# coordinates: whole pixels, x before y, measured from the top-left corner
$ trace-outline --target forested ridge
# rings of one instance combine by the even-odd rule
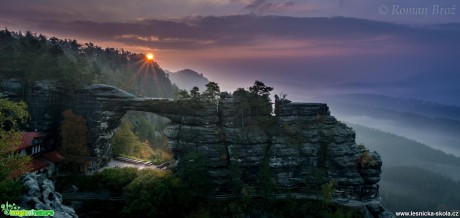
[[[44,80],[56,81],[69,88],[77,88],[86,84],[97,83],[102,83],[116,86],[136,95],[154,97],[173,97],[177,89],[171,83],[164,72],[156,62],[146,63],[143,54],[138,54],[115,48],[102,48],[92,43],[79,44],[76,40],[68,39],[59,39],[55,37],[48,37],[41,34],[14,32],[5,29],[0,32],[0,79],[12,78],[19,79],[27,85],[35,81]]]

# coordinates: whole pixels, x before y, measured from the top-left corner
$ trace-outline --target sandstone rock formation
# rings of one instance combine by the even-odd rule
[[[324,183],[335,183],[334,202],[346,205],[365,207],[367,212],[373,216],[392,216],[383,207],[378,191],[382,163],[378,154],[356,144],[354,131],[331,116],[327,104],[311,103],[293,103],[285,99],[276,99],[274,114],[261,114],[241,113],[238,101],[228,94],[222,94],[218,106],[206,103],[139,98],[114,87],[105,85],[91,85],[77,91],[70,92],[46,82],[37,82],[31,87],[22,87],[17,81],[2,82],[1,91],[11,99],[23,99],[28,103],[32,118],[31,127],[46,132],[52,132],[59,122],[61,112],[66,109],[70,109],[87,120],[89,146],[95,159],[94,166],[99,167],[103,165],[109,160],[111,153],[110,139],[124,114],[129,110],[152,112],[172,120],[164,132],[169,139],[169,145],[181,165],[181,159],[191,152],[197,152],[204,155],[209,166],[207,171],[217,195],[224,195],[230,193],[233,182],[237,180],[245,184],[257,187],[260,182],[259,172],[264,166],[269,173],[269,180],[274,184],[276,193],[281,196],[286,193],[292,193],[300,197],[316,199],[320,197],[318,191]]]

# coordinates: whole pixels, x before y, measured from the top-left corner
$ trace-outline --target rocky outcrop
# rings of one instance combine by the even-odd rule
[[[335,185],[334,201],[341,204],[366,208],[367,213],[377,217],[387,213],[383,206],[378,191],[382,163],[378,154],[356,144],[354,131],[331,115],[327,105],[316,103],[293,103],[285,99],[276,99],[274,115],[260,113],[254,114],[241,111],[240,103],[229,94],[222,94],[218,107],[209,103],[188,101],[173,101],[169,99],[157,99],[137,98],[130,94],[114,87],[105,85],[91,85],[77,91],[70,92],[48,83],[37,82],[31,87],[26,88],[17,83],[11,81],[2,85],[2,92],[9,97],[15,99],[24,99],[28,103],[32,118],[31,127],[44,131],[49,131],[57,126],[61,112],[66,109],[70,109],[87,120],[89,146],[95,159],[94,166],[99,167],[105,164],[110,157],[111,149],[110,139],[124,114],[129,110],[152,112],[172,120],[165,130],[170,146],[181,167],[183,157],[191,153],[200,153],[205,157],[208,164],[207,172],[213,185],[215,194],[223,196],[231,193],[236,181],[242,184],[258,187],[262,180],[269,181],[275,187],[273,191],[281,196],[286,193],[291,193],[300,197],[317,199],[321,198],[319,190],[327,183]]]
[[[62,204],[62,195],[55,191],[54,183],[44,174],[29,173],[24,176],[22,180],[24,185],[27,189],[27,193],[23,196],[23,200],[21,204],[21,209],[49,210],[54,210],[54,217],[61,218],[74,218],[78,217],[73,208],[66,206]]]

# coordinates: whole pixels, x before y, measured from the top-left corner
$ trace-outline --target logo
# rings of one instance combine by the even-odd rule
[[[14,203],[13,204],[9,204],[7,201],[6,204],[1,204],[1,208],[4,215],[9,216],[17,217],[30,216],[54,216],[54,210],[24,210],[22,209]]]
[[[384,15],[388,13],[389,9],[386,5],[381,5],[378,7],[378,11],[380,15]]]

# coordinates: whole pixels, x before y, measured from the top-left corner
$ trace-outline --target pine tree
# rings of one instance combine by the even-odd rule
[[[241,122],[243,128],[245,126],[244,117],[250,114],[251,104],[250,106],[249,97],[249,92],[247,91],[243,88],[238,88],[233,94],[234,98],[238,101],[239,105],[239,111],[241,115]]]
[[[190,99],[190,97],[189,93],[185,90],[179,90],[178,94],[177,92],[178,96],[178,99],[181,100],[185,100]]]
[[[203,93],[203,97],[204,95],[205,99],[212,103],[217,104],[219,99],[220,93],[220,88],[218,85],[218,83],[213,82],[209,82],[209,83],[204,86],[206,86],[206,90]]]
[[[191,98],[194,100],[198,100],[200,96],[199,89],[199,88],[195,86],[195,87],[192,88],[190,92]]]

